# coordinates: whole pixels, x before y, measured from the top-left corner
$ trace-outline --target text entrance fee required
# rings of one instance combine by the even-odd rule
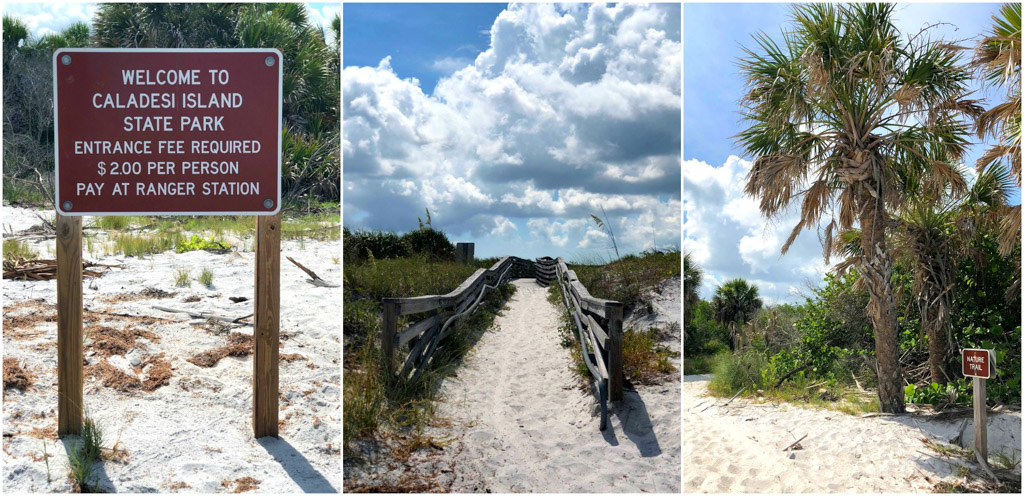
[[[270,49],[195,50],[63,49],[54,53],[57,208],[66,215],[167,214],[274,214],[280,209],[281,53]]]

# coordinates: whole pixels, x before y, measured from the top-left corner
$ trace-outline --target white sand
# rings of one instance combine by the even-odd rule
[[[729,399],[705,396],[709,375],[684,377],[684,466],[685,492],[749,492],[766,493],[807,492],[851,492],[872,493],[930,492],[935,484],[943,480],[955,481],[950,464],[935,457],[921,439],[927,438],[944,444],[957,436],[962,420],[945,421],[927,420],[921,415],[862,418],[835,411],[758,403],[738,398],[725,408],[718,407]],[[988,432],[990,461],[993,453],[1000,452],[1020,457],[1021,437],[1021,416],[1017,413],[990,414]],[[781,451],[806,433],[806,438],[800,443],[804,449],[785,453]],[[963,440],[967,446],[973,445],[973,425],[969,419]]]
[[[594,393],[577,388],[578,380],[569,372],[570,352],[559,344],[557,309],[546,300],[547,291],[530,278],[513,281],[517,289],[503,314],[496,319],[495,328],[485,333],[453,379],[444,383],[438,415],[451,421],[451,427],[430,432],[436,437],[453,441],[447,448],[422,450],[405,466],[416,465],[419,472],[432,475],[440,490],[455,492],[680,492],[680,398],[678,374],[669,377],[663,385],[625,392],[623,404],[610,409],[608,430],[599,431],[600,413]]]
[[[97,246],[95,255],[84,254],[86,260],[127,266],[110,270],[101,277],[84,279],[85,333],[98,324],[123,329],[126,320],[112,316],[97,316],[94,312],[119,313],[157,318],[151,325],[136,321],[130,325],[159,335],[159,343],[140,338],[126,356],[113,355],[107,362],[138,375],[126,365],[132,359],[163,353],[174,369],[170,384],[150,392],[121,393],[85,377],[85,408],[104,430],[106,447],[118,442],[130,454],[127,463],[107,461],[93,471],[96,484],[107,492],[169,492],[173,486],[180,492],[230,492],[235,486],[224,487],[221,483],[249,476],[259,481],[256,493],[335,492],[341,489],[340,313],[332,302],[341,301],[341,288],[314,287],[306,282],[307,276],[283,257],[290,254],[327,281],[341,283],[340,242],[284,241],[282,245],[281,286],[281,334],[287,337],[279,352],[306,357],[280,365],[281,440],[254,440],[252,432],[252,357],[225,357],[214,368],[201,368],[184,360],[227,343],[223,335],[202,328],[199,320],[152,309],[152,304],[237,317],[252,313],[254,254],[250,251],[219,255],[202,251],[179,254],[169,252],[140,259],[132,257],[104,257]],[[29,391],[6,390],[3,401],[4,492],[68,492],[70,488],[64,443],[47,435],[33,436],[31,430],[56,428],[56,322],[40,322],[32,328],[3,329],[4,357],[14,357],[37,378]],[[40,304],[20,309],[18,315],[52,311],[56,300],[55,281],[3,281],[4,309],[38,298]],[[30,210],[3,206],[4,232],[20,230],[40,222]],[[204,266],[214,273],[213,289],[194,281],[189,289],[174,287],[174,269],[187,267],[195,280]],[[110,303],[109,296],[140,291],[148,287],[178,294],[166,299],[147,298]],[[53,253],[53,238],[32,244],[42,254]],[[50,482],[42,455],[44,446],[49,456]],[[229,296],[248,296],[248,302],[231,303]],[[252,326],[232,330],[251,335]],[[85,357],[91,365],[101,358],[95,355]],[[185,302],[188,297],[199,297],[199,301]]]

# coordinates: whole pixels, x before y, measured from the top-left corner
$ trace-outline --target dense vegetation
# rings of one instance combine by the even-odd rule
[[[340,17],[332,21],[333,42],[329,45],[323,29],[310,23],[304,5],[289,3],[255,4],[155,4],[101,4],[92,24],[76,23],[60,32],[39,37],[32,36],[24,22],[9,16],[3,17],[4,156],[3,165],[4,201],[37,205],[52,203],[53,193],[53,154],[52,51],[64,47],[90,47],[227,48],[262,47],[279,49],[284,54],[282,161],[282,202],[287,207],[326,202],[337,203],[340,198],[340,124],[339,111],[340,89]]]
[[[859,282],[860,275],[854,268],[841,275],[828,273],[822,286],[802,303],[767,305],[739,327],[744,345],[730,350],[733,339],[728,322],[716,318],[711,302],[700,300],[685,328],[686,373],[715,373],[711,388],[724,395],[777,389],[806,392],[806,385],[817,384],[827,388],[834,402],[844,397],[847,388],[877,388],[872,321],[865,310],[871,297]],[[954,284],[951,289],[952,299],[949,352],[942,358],[952,372],[947,383],[933,382],[930,372],[929,336],[923,330],[919,306],[915,304],[914,265],[898,259],[893,280],[897,297],[900,368],[908,384],[903,389],[906,403],[968,404],[973,400],[970,381],[961,377],[958,369],[960,348],[995,349],[998,375],[987,383],[989,404],[1021,404],[1021,293],[1005,294],[1013,282],[1020,253],[1020,243],[1008,258],[998,254],[998,232],[983,233],[971,243],[976,252],[956,263]]]
[[[740,133],[737,141],[754,159],[744,191],[759,201],[761,215],[772,220],[794,210],[801,216],[782,248],[783,255],[803,230],[825,226],[822,235],[826,263],[832,255],[841,259],[836,271],[856,270],[851,286],[867,293],[864,310],[869,320],[879,409],[892,413],[903,412],[906,395],[916,400],[916,388],[904,388],[905,380],[917,380],[904,361],[919,344],[907,341],[907,327],[915,327],[928,347],[926,361],[930,381],[941,388],[953,379],[949,366],[955,330],[953,281],[967,273],[955,262],[984,249],[983,237],[1000,233],[1001,256],[1019,252],[1019,222],[997,221],[1020,212],[1006,202],[1014,175],[1020,185],[1020,4],[1007,5],[996,19],[993,34],[980,41],[971,63],[964,60],[962,48],[923,33],[901,33],[894,23],[895,4],[805,4],[793,6],[792,21],[779,41],[761,33],[738,65],[747,85],[740,105],[749,127]],[[804,337],[811,336],[812,357],[772,356],[778,361],[759,367],[764,383],[792,364],[811,369],[810,359],[843,362],[851,350],[814,335],[831,324],[802,321]],[[960,166],[969,150],[971,134],[996,136],[1002,141],[979,160],[977,185],[970,186]],[[982,74],[990,85],[1006,85],[1009,101],[986,111],[983,102],[969,98],[972,72]],[[1019,283],[1014,272],[1002,272],[1005,299],[1019,302]],[[989,337],[1002,333],[1001,327],[981,320],[968,323]],[[976,263],[974,275],[988,272],[988,259]],[[1020,397],[1019,388],[1003,400]],[[820,368],[811,371],[828,377],[830,373]]]

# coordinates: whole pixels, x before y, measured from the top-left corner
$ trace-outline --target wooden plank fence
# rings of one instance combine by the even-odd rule
[[[407,377],[412,373],[410,380],[415,382],[426,367],[441,341],[450,334],[457,319],[472,312],[488,292],[492,291],[514,277],[520,277],[533,271],[531,261],[509,256],[501,259],[488,269],[479,269],[449,294],[399,298],[386,298],[382,299],[383,311],[382,348],[388,370],[397,371],[398,377]],[[407,346],[410,351],[399,368],[395,366],[396,349]],[[412,322],[399,333],[399,317],[417,315],[418,320]]]
[[[535,278],[537,283],[543,287],[548,287],[552,281],[556,279],[556,270],[557,262],[555,259],[548,257],[541,257],[536,259],[534,266],[535,268]]]
[[[590,372],[598,386],[602,416],[600,426],[601,431],[607,428],[607,402],[609,397],[614,401],[620,401],[623,395],[622,344],[622,326],[623,304],[615,301],[594,298],[578,279],[576,273],[568,268],[563,259],[559,257],[554,264],[555,280],[560,286],[566,308],[573,320],[577,331],[577,339],[582,349],[582,355]]]

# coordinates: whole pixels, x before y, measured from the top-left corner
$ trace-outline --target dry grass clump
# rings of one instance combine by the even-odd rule
[[[87,367],[87,373],[101,382],[103,386],[123,392],[130,392],[141,389],[146,392],[152,392],[163,386],[169,385],[170,379],[173,375],[170,362],[164,359],[164,354],[145,357],[140,367],[150,366],[146,380],[141,380],[135,376],[113,366],[104,360],[94,365]]]
[[[4,389],[10,388],[25,391],[31,386],[35,378],[32,373],[22,368],[19,362],[16,358],[5,357],[3,360],[3,385]]]
[[[231,332],[227,337],[228,344],[211,350],[206,351],[186,360],[200,367],[207,368],[213,367],[223,358],[227,356],[233,356],[238,357],[251,355],[253,352],[253,336],[236,332]]]
[[[137,338],[143,338],[153,342],[160,342],[160,337],[152,332],[132,327],[120,330],[105,326],[89,329],[88,334],[91,339],[87,347],[103,357],[109,357],[115,355],[123,355],[135,347]]]
[[[34,332],[37,324],[48,322],[56,322],[56,311],[54,306],[40,299],[4,305],[3,313],[3,329],[4,335],[17,340],[33,339],[39,336],[39,332]]]
[[[179,481],[166,486],[170,491],[176,492],[180,490],[187,489],[192,489],[192,486],[182,481]]]
[[[235,481],[225,480],[221,481],[221,486],[230,490],[234,493],[239,493],[251,491],[259,488],[260,481],[251,477],[244,477],[233,480]],[[232,489],[232,485],[235,487]]]

